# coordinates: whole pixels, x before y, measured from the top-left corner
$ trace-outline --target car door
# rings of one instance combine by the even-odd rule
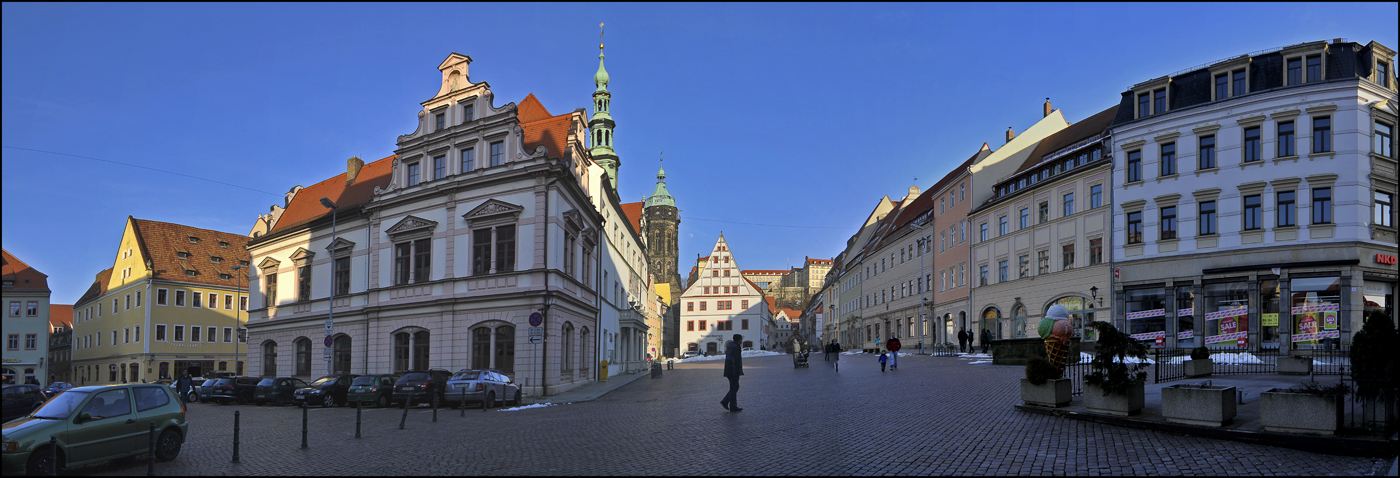
[[[132,440],[130,453],[148,452],[150,447],[149,427],[151,422],[156,422],[158,431],[171,419],[172,409],[169,405],[178,397],[172,399],[172,394],[158,386],[137,386],[132,388],[136,409],[136,423],[140,428],[141,432]]]
[[[67,436],[68,450],[68,464],[74,466],[114,458],[130,451],[138,437],[142,437],[147,430],[148,425],[139,422],[133,410],[130,390],[127,386],[103,391],[93,394],[74,417]],[[85,413],[91,416],[86,421],[81,418]]]

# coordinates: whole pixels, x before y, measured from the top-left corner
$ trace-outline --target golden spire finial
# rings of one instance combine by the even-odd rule
[[[603,27],[604,27],[604,23],[600,22],[600,40],[603,36],[604,32]],[[604,45],[601,41],[600,44],[600,50],[603,50],[604,46]]]

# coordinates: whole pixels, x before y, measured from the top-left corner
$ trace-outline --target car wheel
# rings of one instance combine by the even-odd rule
[[[285,399],[279,395],[272,398],[272,405],[276,407],[282,407],[285,403]]]
[[[483,403],[483,407],[488,409],[496,406],[495,400],[495,396],[494,392],[488,392],[486,399]]]
[[[380,395],[376,403],[378,408],[386,408],[389,404],[388,396]]]
[[[197,403],[200,401],[200,397],[198,393],[194,392],[190,392],[187,401],[190,403]]]
[[[336,406],[336,402],[334,396],[328,393],[324,397],[322,403],[322,408],[328,408]]]
[[[514,405],[518,407],[521,406],[521,393],[518,389],[514,395]]]
[[[246,404],[252,401],[250,394],[245,393],[238,396],[236,400],[236,404],[242,405]]]
[[[31,454],[27,463],[26,472],[31,476],[46,476],[49,474],[50,466],[53,466],[55,471],[61,471],[62,463],[55,456],[52,448],[47,447]]]
[[[183,441],[179,433],[171,429],[167,429],[160,434],[156,446],[156,459],[163,462],[173,460],[178,456],[181,450]]]

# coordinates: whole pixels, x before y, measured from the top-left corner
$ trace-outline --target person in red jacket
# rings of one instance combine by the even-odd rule
[[[896,370],[898,365],[897,357],[901,346],[900,340],[896,337],[892,335],[888,340],[886,346],[891,351],[891,370]]]

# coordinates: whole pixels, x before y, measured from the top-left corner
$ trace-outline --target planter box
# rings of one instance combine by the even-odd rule
[[[1294,356],[1278,357],[1276,364],[1276,371],[1278,374],[1299,375],[1307,375],[1312,373],[1313,361],[1311,357]]]
[[[1236,387],[1200,386],[1182,384],[1162,388],[1162,397],[1163,415],[1168,422],[1207,426],[1222,426],[1231,422],[1236,415]]]
[[[1021,383],[1021,398],[1026,405],[1056,408],[1068,405],[1072,399],[1072,385],[1070,379],[1052,379],[1041,385],[1031,384],[1029,380],[1022,378]]]
[[[1210,376],[1213,372],[1213,361],[1209,358],[1205,359],[1186,360],[1182,363],[1184,364],[1185,376],[1190,377],[1195,377]]]
[[[1333,397],[1304,393],[1289,392],[1285,389],[1272,389],[1261,394],[1261,417],[1266,431],[1277,432],[1322,435],[1335,435],[1343,416],[1342,397]]]
[[[1127,416],[1140,414],[1145,405],[1145,383],[1139,383],[1130,387],[1127,395],[1112,394],[1105,396],[1103,389],[1095,385],[1084,383],[1083,401],[1086,408],[1089,412],[1121,416]]]

